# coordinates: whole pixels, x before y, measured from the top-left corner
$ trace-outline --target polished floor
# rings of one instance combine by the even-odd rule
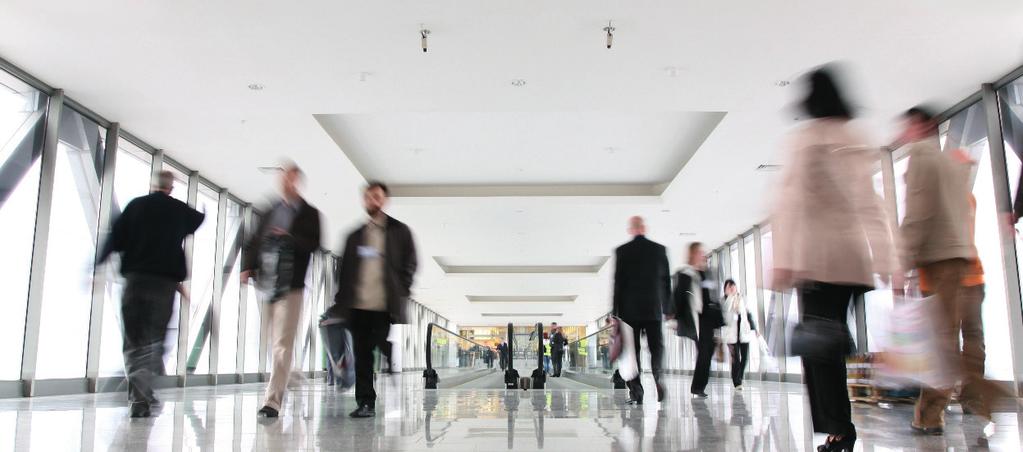
[[[148,419],[130,419],[121,394],[87,395],[0,400],[0,450],[62,451],[67,450],[183,451],[316,450],[363,451],[526,451],[541,450],[567,452],[719,450],[728,451],[812,451],[824,438],[812,434],[803,387],[793,384],[748,382],[743,392],[735,392],[726,380],[714,380],[707,400],[689,399],[687,377],[668,377],[669,398],[659,405],[649,391],[645,406],[625,406],[626,392],[591,388],[574,382],[557,382],[552,390],[534,391],[464,388],[424,391],[418,374],[380,377],[378,418],[355,420],[346,417],[355,404],[351,392],[339,393],[319,383],[309,381],[292,391],[281,418],[269,422],[255,418],[262,394],[261,384],[163,390],[157,394],[165,402],[158,416]],[[982,420],[951,412],[945,437],[916,437],[909,428],[912,407],[900,404],[887,409],[858,403],[853,411],[861,439],[855,450],[870,451],[950,450],[1023,450],[1020,427],[1023,417],[1018,411],[997,413],[994,435],[985,438]]]

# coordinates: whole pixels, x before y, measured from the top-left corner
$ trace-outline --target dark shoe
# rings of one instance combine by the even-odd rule
[[[853,452],[853,447],[857,439],[857,437],[855,433],[841,437],[841,439],[832,441],[818,447],[818,451],[833,452]]]
[[[656,383],[657,399],[658,402],[662,402],[664,399],[666,395],[666,391],[664,387],[660,382]]]
[[[375,408],[368,405],[363,405],[354,411],[349,414],[350,417],[355,418],[366,418],[375,417]]]
[[[150,405],[146,402],[132,402],[130,408],[130,418],[147,418],[151,416]]]
[[[704,392],[695,392],[697,393],[693,393],[692,395],[694,399],[707,399],[708,397],[708,395]]]
[[[641,397],[639,398],[630,398],[626,403],[630,405],[642,405],[643,401]]]
[[[915,433],[923,435],[929,435],[934,436],[943,435],[943,427],[922,427],[918,426],[914,423],[911,423],[911,427]]]
[[[263,406],[257,413],[257,415],[267,418],[276,418],[280,415],[278,410],[268,406]]]

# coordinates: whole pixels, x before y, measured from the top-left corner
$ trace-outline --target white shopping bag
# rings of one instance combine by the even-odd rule
[[[895,297],[891,320],[887,333],[887,348],[876,356],[875,384],[890,387],[901,387],[918,384],[934,388],[948,388],[954,384],[957,377],[940,355],[934,323],[934,310],[938,308],[936,300],[932,297],[925,298]]]
[[[617,339],[621,341],[621,350],[617,360],[618,370],[620,375],[625,381],[629,381],[639,376],[638,358],[635,352],[634,332],[632,327],[619,319],[617,319],[618,325],[618,333],[619,337]]]
[[[779,369],[777,359],[772,356],[771,351],[766,341],[762,336],[758,335],[757,337],[757,341],[759,348],[759,352],[761,357],[760,368],[761,371],[770,372],[777,372]]]

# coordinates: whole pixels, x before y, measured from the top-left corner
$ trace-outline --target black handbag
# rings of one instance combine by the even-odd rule
[[[820,317],[806,315],[799,324],[794,327],[790,343],[792,354],[808,360],[827,363],[836,363],[844,361],[845,357],[855,352],[855,345],[846,325],[840,322]]]

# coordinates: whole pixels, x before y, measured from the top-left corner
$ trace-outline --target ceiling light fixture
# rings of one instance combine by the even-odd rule
[[[420,25],[421,29],[420,30],[422,51],[425,53],[428,51],[428,37],[431,33],[430,29],[426,29],[421,23]]]
[[[264,89],[264,85],[256,83],[253,83],[248,85],[248,89],[255,91],[260,91]]]
[[[778,87],[785,87],[789,85],[790,85],[790,81],[786,80],[779,80],[775,82],[775,85]]]
[[[366,82],[371,74],[370,72],[366,72],[364,71],[359,73],[359,81],[362,82]]]
[[[676,66],[668,66],[663,68],[663,69],[668,76],[673,78],[677,78],[680,72],[684,70],[684,68]]]
[[[756,167],[756,171],[767,172],[772,172],[781,170],[781,165],[773,164],[761,164]]]
[[[273,173],[283,172],[283,168],[279,166],[262,166],[257,168],[259,171],[266,174]]]
[[[603,28],[606,33],[606,48],[611,49],[613,42],[613,33],[615,29],[612,24],[612,21],[609,20],[608,26]]]
[[[516,87],[522,87],[526,85],[526,81],[523,79],[513,79],[510,84]]]

